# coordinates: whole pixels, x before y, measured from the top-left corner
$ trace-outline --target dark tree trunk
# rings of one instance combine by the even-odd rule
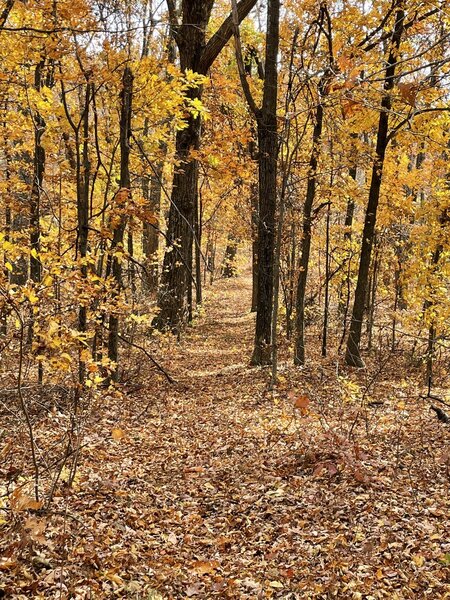
[[[326,244],[325,251],[326,255],[325,276],[324,310],[322,336],[322,344],[321,353],[323,357],[327,357],[327,342],[328,332],[329,310],[329,304],[330,264],[330,223],[331,203],[327,207],[326,228]]]
[[[227,244],[224,255],[222,267],[222,276],[225,278],[233,278],[236,274],[236,268],[235,261],[237,252],[237,248],[238,242],[233,235],[234,234],[229,234]]]
[[[121,98],[120,139],[120,191],[116,196],[119,210],[123,209],[122,204],[131,193],[130,172],[130,167],[129,163],[130,155],[130,145],[133,89],[133,74],[130,68],[126,67],[123,74]],[[112,262],[112,275],[114,279],[116,288],[115,295],[117,295],[122,285],[122,269],[120,259],[115,255],[115,251],[123,245],[123,241],[126,224],[125,216],[122,215],[119,223],[114,230],[111,246]],[[119,329],[119,318],[113,307],[109,320],[108,356],[110,360],[114,362],[116,366],[111,377],[117,381],[118,373],[118,351]]]
[[[271,363],[271,328],[273,305],[273,279],[275,235],[275,217],[277,201],[277,164],[278,150],[277,119],[276,115],[277,105],[277,90],[278,80],[277,59],[279,44],[279,22],[280,4],[279,0],[269,0],[267,12],[267,27],[264,86],[262,108],[257,114],[258,145],[259,189],[258,226],[258,256],[257,309],[254,348],[251,360],[251,365],[263,365]]]
[[[352,366],[361,367],[365,366],[360,354],[361,334],[365,299],[367,291],[371,258],[382,179],[385,155],[388,142],[389,120],[389,112],[391,108],[391,97],[390,93],[394,86],[396,66],[399,59],[399,51],[404,23],[403,0],[398,0],[394,27],[384,82],[384,94],[382,99],[378,127],[376,149],[376,155],[372,169],[372,174],[361,245],[360,261],[351,322],[346,351],[346,363]]]
[[[429,326],[426,359],[426,380],[429,392],[431,391],[433,384],[433,368],[435,349],[436,327],[435,322],[432,320]],[[443,245],[439,244],[436,248],[433,254],[431,263],[432,265],[433,272],[436,272],[443,249],[444,251]],[[432,301],[427,299],[424,304],[424,314],[432,307],[433,303]]]
[[[33,175],[30,199],[30,245],[31,249],[30,260],[30,279],[37,285],[41,280],[42,268],[39,255],[40,251],[40,244],[41,232],[40,225],[41,203],[41,193],[44,176],[46,156],[44,148],[41,143],[46,126],[45,121],[37,111],[34,116],[34,144]],[[35,89],[39,92],[42,86],[42,71],[45,64],[44,58],[37,66],[35,72]],[[38,381],[42,384],[43,374],[42,361],[38,362]],[[30,343],[33,336],[34,322],[35,320],[34,315],[31,319],[29,334]]]
[[[258,184],[252,184],[251,189],[252,230],[252,291],[251,312],[256,312],[258,304],[257,298],[258,286],[258,219]]]
[[[367,303],[367,350],[370,351],[372,347],[373,335],[373,329],[375,314],[376,299],[378,283],[378,275],[380,263],[379,252],[380,254],[380,246],[375,237],[374,243],[375,247],[375,250],[370,281],[368,288]]]
[[[155,173],[150,177],[144,177],[142,184],[143,196],[147,200],[149,210],[151,214],[151,222],[144,222],[143,227],[143,252],[145,259],[146,272],[144,274],[143,285],[145,290],[156,294],[159,274],[158,269],[159,227],[159,219],[162,184],[163,168],[164,164],[162,160],[156,163],[155,168]]]
[[[193,234],[195,200],[198,178],[197,161],[189,157],[191,150],[199,148],[200,138],[200,118],[191,116],[185,129],[177,132],[176,141],[176,155],[181,164],[174,174],[166,240],[167,244],[167,250],[165,254],[158,298],[158,304],[160,311],[154,323],[159,329],[169,329],[175,332],[179,330],[179,325],[187,318],[187,302],[188,288],[191,284],[192,274],[191,253]],[[191,93],[191,98],[200,97],[200,90]]]
[[[305,327],[305,298],[309,264],[311,241],[312,209],[316,191],[318,158],[320,151],[320,147],[323,123],[323,107],[319,89],[319,101],[316,110],[315,121],[313,133],[313,145],[309,165],[309,171],[306,195],[303,211],[303,222],[300,263],[300,268],[297,285],[296,314],[296,341],[294,363],[298,365],[303,365],[305,361],[305,343],[304,339]]]
[[[159,315],[154,319],[154,325],[159,328],[179,332],[180,326],[188,315],[187,302],[194,277],[192,271],[192,250],[198,175],[197,161],[191,156],[191,151],[199,148],[201,133],[201,119],[192,115],[188,119],[186,128],[176,133],[176,156],[179,166],[174,175],[167,233],[167,250],[165,254],[158,298]],[[178,46],[182,71],[190,70],[205,75],[210,67],[232,35],[232,20],[229,16],[206,44],[206,31],[210,18],[214,0],[187,0],[182,3],[182,22],[179,24],[174,1],[170,0],[168,4],[173,35]],[[239,19],[242,20],[255,5],[256,0],[241,0],[238,5]],[[191,99],[201,99],[202,88],[190,90],[189,95]]]
[[[77,148],[77,236],[78,240],[77,249],[78,257],[81,263],[81,277],[86,280],[88,273],[88,268],[85,261],[88,249],[89,205],[90,175],[89,144],[89,112],[93,91],[93,84],[87,83],[83,119],[83,128],[82,163],[80,166],[80,155]],[[78,330],[83,333],[87,331],[87,308],[86,304],[80,304],[78,316]],[[80,358],[79,363],[79,379],[80,385],[84,383],[86,372],[85,363]]]
[[[194,228],[195,226],[195,266],[196,274],[195,272],[196,290],[196,302],[197,306],[202,304],[202,280],[201,273],[202,255],[201,251],[202,233],[202,217],[203,213],[201,195],[197,192],[196,196],[195,219]]]

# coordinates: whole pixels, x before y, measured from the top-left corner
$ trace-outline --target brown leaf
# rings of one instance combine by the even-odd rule
[[[34,517],[29,517],[24,524],[24,528],[28,531],[30,538],[34,541],[42,544],[46,544],[46,539],[43,534],[45,531],[47,525],[45,519],[38,519]]]
[[[304,409],[308,408],[308,407],[310,403],[310,399],[305,395],[301,395],[295,400],[294,407],[296,408],[300,408]]]
[[[16,559],[3,557],[4,558],[0,558],[0,571],[3,570],[8,570],[13,568],[17,565],[17,561],[15,560]]]
[[[414,106],[416,101],[417,94],[419,90],[418,84],[411,83],[398,83],[398,89],[401,97],[408,105]]]
[[[26,510],[37,510],[42,508],[43,504],[41,501],[37,501],[31,497],[26,495],[23,490],[18,488],[12,493],[11,498],[11,507],[13,511],[18,512]]]
[[[178,542],[177,537],[172,531],[168,536],[167,539],[171,544],[175,546]]]

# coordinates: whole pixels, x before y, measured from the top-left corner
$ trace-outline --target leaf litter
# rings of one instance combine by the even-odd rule
[[[209,293],[205,313],[180,341],[165,340],[166,366],[179,382],[173,387],[149,374],[144,385],[128,397],[107,396],[87,436],[74,488],[61,487],[47,512],[26,492],[13,491],[11,513],[0,521],[0,588],[7,598],[120,598],[167,599],[348,598],[361,599],[450,598],[449,453],[449,428],[432,419],[419,399],[418,384],[399,364],[388,366],[370,393],[371,409],[363,395],[364,375],[341,366],[337,374],[335,355],[325,361],[314,354],[303,370],[290,365],[289,347],[281,347],[280,384],[275,392],[268,390],[268,370],[248,367],[253,333],[253,316],[248,313],[250,280],[242,278],[221,282]],[[21,466],[25,443],[20,437],[1,467],[2,477]]]

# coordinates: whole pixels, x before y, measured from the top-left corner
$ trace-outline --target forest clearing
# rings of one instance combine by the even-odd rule
[[[140,599],[144,600],[225,599],[450,599],[450,4],[444,0],[0,0],[0,598],[48,600]]]

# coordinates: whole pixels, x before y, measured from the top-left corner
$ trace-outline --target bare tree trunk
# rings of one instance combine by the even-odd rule
[[[201,119],[191,114],[187,119],[187,126],[176,134],[176,158],[180,166],[176,170],[174,175],[166,241],[167,249],[165,255],[158,299],[159,314],[154,321],[154,326],[179,333],[181,325],[190,312],[186,304],[194,278],[192,271],[192,250],[194,227],[195,205],[198,183],[198,169],[197,160],[191,157],[191,151],[199,148],[201,136]],[[169,0],[168,5],[172,31],[179,50],[181,71],[189,70],[205,75],[221,51],[232,35],[232,20],[230,15],[206,44],[206,31],[210,18],[214,0],[194,0],[182,3],[182,19],[180,24],[174,1]],[[238,4],[238,16],[241,21],[255,5],[256,0],[241,0]],[[202,98],[202,87],[189,90],[189,97],[193,100]]]
[[[120,134],[120,192],[116,195],[120,211],[122,202],[131,194],[130,171],[129,161],[130,157],[130,145],[133,90],[133,73],[127,65],[124,70],[122,82],[121,103]],[[123,244],[126,221],[125,217],[122,215],[118,224],[113,233],[113,238],[110,251],[112,255],[112,275],[115,281],[116,290],[115,292],[116,296],[122,286],[122,271],[121,262],[115,253]],[[114,362],[116,366],[112,375],[113,380],[117,380],[118,374],[118,351],[119,329],[119,318],[113,307],[110,314],[109,321],[108,356],[110,360]]]
[[[80,164],[80,154],[77,147],[77,240],[78,238],[77,251],[81,265],[81,274],[83,279],[87,279],[88,269],[85,258],[86,259],[88,247],[89,213],[90,168],[89,151],[89,112],[93,91],[93,84],[87,83],[86,90],[83,120],[82,166]],[[79,308],[78,319],[78,328],[80,332],[87,332],[87,308],[86,304],[81,303]],[[83,386],[86,376],[86,369],[84,361],[79,359],[79,383]]]
[[[225,251],[222,266],[222,276],[225,278],[233,278],[236,274],[236,268],[235,261],[237,252],[237,248],[238,242],[235,237],[231,232],[228,237],[227,245]]]
[[[322,344],[321,353],[323,357],[327,357],[327,341],[328,331],[329,309],[329,294],[330,272],[330,223],[331,203],[329,203],[327,208],[326,225],[326,240],[325,251],[326,255],[325,262],[325,283],[324,306],[322,337]]]
[[[269,0],[267,12],[267,27],[264,86],[262,108],[257,114],[259,183],[258,246],[258,266],[257,309],[254,348],[251,360],[251,365],[263,365],[271,363],[271,332],[273,305],[273,281],[275,231],[275,216],[277,200],[277,171],[278,143],[276,110],[277,112],[277,83],[278,79],[277,66],[277,59],[279,44],[279,24],[280,4],[279,0]]]
[[[34,129],[34,142],[33,175],[30,202],[30,245],[31,249],[30,260],[30,279],[37,285],[41,280],[42,268],[39,255],[40,251],[40,245],[41,231],[40,224],[41,202],[41,193],[45,169],[45,165],[46,157],[44,148],[41,143],[46,126],[45,122],[39,112],[35,112],[33,121]],[[42,59],[35,69],[35,80],[34,84],[36,91],[40,92],[42,85],[42,70],[45,65],[45,59]],[[43,371],[42,362],[38,361],[38,380],[41,385],[43,378]],[[30,343],[33,336],[35,318],[33,315],[30,322],[29,337]]]
[[[323,105],[320,97],[321,91],[319,89],[319,100],[316,110],[313,134],[313,144],[309,164],[308,178],[306,196],[303,211],[303,223],[301,247],[300,268],[297,285],[296,314],[296,339],[294,363],[298,365],[303,365],[305,361],[305,342],[304,338],[305,330],[305,298],[308,273],[311,242],[312,209],[315,197],[317,177],[318,156],[320,152],[320,147],[323,123]]]
[[[202,221],[203,211],[201,194],[197,191],[196,201],[195,220],[194,227],[196,241],[195,246],[195,269],[196,291],[196,302],[197,306],[202,305],[202,279],[201,275],[202,255],[201,251],[202,235]]]
[[[376,224],[376,219],[381,187],[385,154],[388,143],[389,121],[389,112],[391,108],[391,91],[394,87],[396,67],[399,59],[399,51],[404,24],[404,0],[397,0],[395,22],[391,42],[384,83],[384,94],[382,99],[378,127],[376,149],[376,157],[373,164],[371,182],[363,232],[358,276],[349,335],[347,340],[346,357],[347,364],[358,367],[363,367],[364,363],[361,357],[360,351],[361,333],[365,299],[367,290],[372,249]]]
[[[433,368],[435,348],[436,328],[434,320],[432,320],[428,332],[428,338],[426,358],[426,380],[429,392],[431,391],[433,383]],[[440,243],[435,250],[432,257],[432,266],[434,272],[436,270],[442,253],[444,249]],[[427,299],[424,304],[424,313],[431,308],[433,302]]]
[[[258,282],[258,219],[259,221],[258,212],[258,184],[252,184],[250,188],[251,199],[252,221],[252,292],[251,311],[256,312],[258,304],[257,300]]]

